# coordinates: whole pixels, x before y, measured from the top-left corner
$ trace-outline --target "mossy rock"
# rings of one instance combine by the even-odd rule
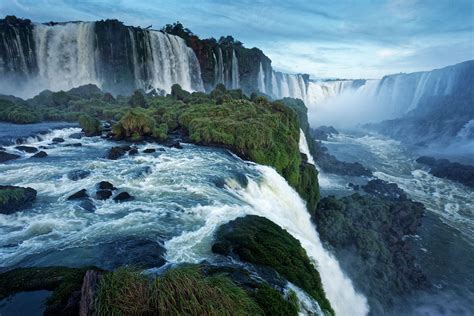
[[[254,264],[267,266],[273,268],[286,279],[304,290],[318,302],[321,308],[331,314],[335,314],[327,298],[323,289],[319,273],[315,268],[299,242],[286,231],[266,218],[253,215],[248,215],[244,217],[239,218],[221,226],[217,231],[215,235],[216,241],[212,247],[212,252],[228,256],[232,254],[237,255],[240,260]]]
[[[81,127],[87,136],[93,136],[100,135],[100,122],[99,120],[88,115],[81,115],[79,118],[79,123]]]
[[[25,207],[31,204],[36,198],[37,192],[33,189],[28,187],[26,188],[22,187],[10,186],[0,186],[0,213],[5,214],[10,214],[20,210]]]

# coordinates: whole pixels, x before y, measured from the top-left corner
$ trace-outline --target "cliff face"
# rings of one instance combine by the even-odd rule
[[[293,97],[305,100],[306,92],[309,79],[307,75],[293,75],[276,72],[272,68],[270,59],[258,48],[247,48],[240,42],[229,36],[216,39],[201,39],[178,23],[168,25],[160,31],[128,26],[117,20],[105,20],[94,22],[76,22],[37,24],[14,17],[7,17],[0,21],[0,93],[30,97],[45,89],[56,91],[69,89],[86,84],[95,84],[103,90],[118,94],[129,94],[138,88],[148,92],[169,93],[173,84],[178,83],[187,91],[210,91],[218,84],[223,84],[229,89],[241,89],[247,95],[259,91],[274,98]]]

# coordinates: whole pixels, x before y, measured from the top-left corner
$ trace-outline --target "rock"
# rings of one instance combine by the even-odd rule
[[[112,196],[112,192],[109,190],[98,190],[96,193],[96,199],[100,200],[104,200],[108,199]]]
[[[81,147],[82,145],[82,143],[72,143],[64,145],[66,147]]]
[[[24,208],[30,205],[36,199],[37,191],[29,187],[7,186],[2,185],[0,188],[0,213],[5,214],[11,214]]]
[[[436,159],[432,157],[423,156],[415,160],[419,163],[426,165],[430,167],[430,173],[434,176],[440,178],[444,178],[459,182],[464,185],[469,187],[474,188],[474,166],[470,165],[466,165],[450,161],[446,159]]]
[[[46,152],[42,151],[41,151],[37,153],[30,158],[44,158],[48,156],[48,154]]]
[[[122,192],[118,194],[112,199],[117,202],[132,200],[135,198],[132,196],[127,192]]]
[[[111,148],[108,152],[106,157],[107,159],[116,160],[120,158],[125,155],[126,152],[131,150],[131,147],[127,145],[123,145],[125,146],[116,146]]]
[[[68,200],[72,200],[88,198],[89,196],[86,189],[83,189],[71,195],[66,199]]]
[[[55,138],[53,138],[52,141],[54,143],[60,143],[64,142],[64,139],[59,137]]]
[[[390,183],[379,179],[375,179],[370,181],[365,185],[361,188],[367,193],[378,197],[386,200],[395,201],[404,201],[408,199],[406,193],[401,189],[394,183]]]
[[[83,135],[82,133],[74,133],[70,135],[69,134],[69,138],[76,139],[80,139],[84,136]]]
[[[38,152],[38,149],[34,147],[30,146],[29,146],[19,145],[21,146],[16,146],[15,149],[28,153],[34,153]]]
[[[152,148],[147,148],[142,151],[144,153],[152,153],[156,152],[156,149]]]
[[[361,188],[360,187],[359,185],[352,184],[354,183],[350,183],[349,182],[348,187],[355,191],[357,191]]]
[[[169,145],[169,147],[174,148],[181,149],[183,148],[179,141],[175,142],[174,142]]]
[[[73,170],[69,172],[68,172],[67,176],[69,180],[75,181],[86,178],[87,177],[91,174],[91,172],[86,170]]]
[[[330,126],[320,126],[320,127],[313,129],[311,129],[311,135],[314,139],[319,140],[327,141],[329,136],[339,134],[337,130],[334,127]]]
[[[12,154],[2,151],[0,151],[0,163],[2,163],[11,160],[17,159],[21,157],[20,155]]]
[[[138,154],[138,150],[135,148],[133,148],[128,152],[129,156],[132,156]]]
[[[81,296],[79,306],[79,316],[93,316],[97,315],[95,308],[96,295],[98,286],[102,277],[98,271],[94,270],[88,270],[85,275],[83,281],[81,291]]]
[[[79,205],[80,207],[87,211],[92,213],[93,212],[97,209],[96,208],[92,201],[88,198],[83,200],[79,203]]]
[[[102,181],[98,183],[97,182],[96,187],[100,190],[116,190],[116,188],[110,182],[104,181]]]
[[[0,146],[0,151],[5,151],[6,149],[4,147]]]

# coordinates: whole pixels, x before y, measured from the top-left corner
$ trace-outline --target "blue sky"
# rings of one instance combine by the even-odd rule
[[[274,68],[284,71],[308,73],[315,77],[364,78],[378,78],[390,73],[409,72],[437,68],[474,58],[474,2],[470,0],[395,0],[377,1],[361,0],[333,1],[297,0],[290,1],[238,0],[228,1],[216,0],[134,1],[114,0],[0,0],[0,16],[11,14],[31,19],[36,22],[77,20],[95,20],[109,18],[116,18],[130,25],[147,26],[151,24],[158,29],[164,25],[178,20],[202,38],[231,35],[243,42],[248,47],[259,47],[272,59]]]

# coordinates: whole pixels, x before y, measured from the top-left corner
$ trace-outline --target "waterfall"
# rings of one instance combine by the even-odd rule
[[[235,52],[235,50],[233,50],[232,53],[232,61],[231,76],[232,74],[231,81],[231,88],[234,89],[238,89],[240,86],[239,78],[239,74],[238,61]]]
[[[94,43],[94,23],[82,22],[78,23],[72,23],[60,24],[52,26],[40,25],[35,25],[33,32],[35,43],[38,72],[40,83],[44,88],[56,91],[61,90],[65,90],[82,85],[91,83],[101,87],[101,83],[97,75],[97,61]]]
[[[263,178],[259,181],[251,179],[245,189],[236,184],[226,186],[229,191],[248,205],[246,206],[213,205],[198,207],[193,211],[206,218],[204,226],[195,231],[185,232],[181,235],[170,240],[165,243],[167,250],[167,259],[172,262],[199,262],[204,258],[200,256],[194,256],[190,254],[202,252],[210,248],[213,232],[221,225],[238,217],[250,214],[266,217],[286,230],[299,241],[319,271],[326,294],[337,315],[365,315],[369,312],[366,298],[356,292],[350,279],[345,276],[337,261],[322,245],[315,227],[312,223],[310,214],[306,209],[305,203],[299,196],[275,170],[269,167],[257,165],[254,167],[261,173]]]
[[[315,165],[315,162],[310,152],[307,141],[306,137],[303,131],[300,129],[299,145],[299,149],[301,153],[305,154],[307,157],[307,162],[313,165]]]
[[[263,93],[266,93],[265,84],[265,75],[263,69],[262,63],[260,62],[258,74],[257,78],[258,90]]]
[[[283,98],[285,97],[298,98],[306,102],[307,100],[307,90],[304,78],[301,74],[288,74],[275,71],[272,71],[272,96],[275,98]]]
[[[216,85],[220,83],[223,84],[225,84],[224,79],[224,67],[222,51],[220,47],[218,47],[217,50],[218,55],[217,56],[217,61],[215,64],[215,70],[214,68],[215,74],[215,83]]]

